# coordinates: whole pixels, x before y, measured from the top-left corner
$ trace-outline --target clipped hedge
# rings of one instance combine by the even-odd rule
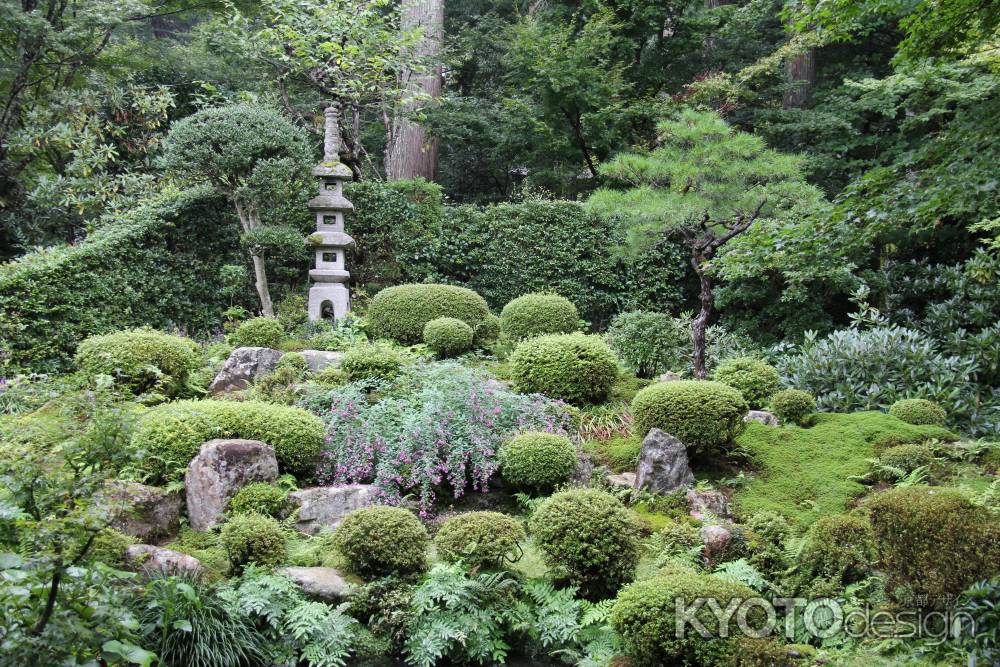
[[[499,512],[481,511],[461,514],[446,521],[441,527],[434,539],[434,543],[438,556],[449,562],[461,561],[470,568],[481,567],[498,567],[506,560],[513,562],[520,556],[519,543],[526,538],[525,532],[519,521]]]
[[[143,414],[133,434],[133,443],[143,453],[143,468],[157,481],[182,479],[187,464],[198,452],[202,443],[215,438],[242,438],[262,441],[274,447],[280,469],[301,479],[310,477],[323,444],[324,428],[321,419],[302,409],[254,401],[194,401],[188,400],[161,405]]]
[[[816,409],[816,400],[809,392],[795,389],[789,389],[776,392],[771,398],[771,411],[784,423],[790,423],[805,426]]]
[[[759,409],[766,405],[779,386],[780,378],[777,370],[765,362],[749,357],[740,357],[727,360],[721,363],[714,372],[713,379],[718,382],[731,386],[739,391],[751,409]]]
[[[425,326],[423,332],[424,343],[439,357],[450,357],[459,355],[472,350],[474,338],[474,329],[462,320],[446,317],[441,317],[430,321]]]
[[[198,346],[188,338],[171,335],[148,329],[136,329],[89,337],[83,341],[77,349],[75,360],[82,373],[90,380],[101,374],[114,377],[119,385],[137,394],[156,388],[168,396],[175,396],[181,391],[189,374],[199,363]]]
[[[246,514],[233,517],[223,525],[220,535],[220,542],[227,554],[233,573],[240,574],[246,565],[255,564],[267,567],[273,567],[282,563],[287,556],[285,535],[280,523],[271,517],[255,514]]]
[[[739,391],[727,385],[718,382],[701,380],[687,380],[658,383],[641,390],[632,401],[632,410],[636,433],[644,435],[652,428],[658,428],[678,438],[690,449],[695,451],[720,447],[730,442],[744,430],[747,405]]]
[[[410,512],[400,507],[377,506],[356,510],[347,515],[335,532],[333,538],[334,545],[345,559],[350,570],[362,577],[377,577],[393,575],[407,575],[422,572],[426,567],[426,551],[429,540],[427,532],[420,520]]]
[[[350,381],[362,381],[373,380],[386,381],[394,379],[401,371],[403,364],[403,360],[400,354],[389,346],[384,344],[369,344],[365,343],[351,348],[345,353],[341,361],[340,370],[344,372]]]
[[[424,328],[429,321],[443,317],[449,317],[461,320],[473,328],[485,320],[490,313],[486,301],[472,290],[451,285],[429,284],[407,284],[384,289],[375,296],[369,308],[369,322],[372,333],[377,337],[391,339],[403,344],[415,344],[422,341]]]
[[[527,393],[541,393],[547,396],[578,404],[601,402],[606,398],[617,377],[617,358],[600,337],[574,333],[541,336],[522,342],[515,350],[510,359],[512,377],[519,391]]]
[[[244,322],[230,335],[230,342],[235,347],[254,347],[277,348],[284,337],[284,328],[277,318],[270,317],[255,317]]]
[[[500,333],[506,340],[519,341],[535,336],[549,334],[571,333],[578,330],[580,317],[575,305],[568,299],[557,294],[547,293],[531,293],[514,299],[505,305],[500,316]]]
[[[542,495],[569,481],[576,469],[577,464],[576,447],[568,438],[550,433],[528,432],[517,436],[502,446],[499,453],[500,468],[504,481],[516,488]]]
[[[904,399],[896,402],[889,408],[889,414],[907,423],[915,425],[925,425],[944,426],[947,419],[947,413],[941,406],[932,401],[924,399]]]

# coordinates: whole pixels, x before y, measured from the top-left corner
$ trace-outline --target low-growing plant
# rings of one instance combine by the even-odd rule
[[[636,433],[643,436],[653,428],[658,428],[678,438],[692,451],[708,450],[726,445],[744,430],[747,405],[739,391],[719,382],[696,380],[658,383],[644,389],[638,393],[632,403],[631,410],[634,416]]]
[[[101,375],[111,376],[122,387],[135,394],[156,390],[169,397],[175,396],[182,392],[189,375],[198,364],[198,349],[196,344],[188,338],[171,335],[148,329],[133,329],[88,338],[78,345],[75,360],[82,374],[92,383]]]
[[[285,334],[284,329],[279,321],[272,317],[256,317],[242,323],[230,336],[229,340],[236,347],[254,347],[277,348],[280,344]]]
[[[504,480],[516,489],[533,492],[542,495],[569,481],[576,469],[577,464],[576,447],[567,437],[548,433],[529,432],[521,434],[502,445],[499,454],[500,469]]]
[[[845,586],[860,581],[870,574],[877,561],[875,536],[869,523],[865,517],[848,514],[841,514],[820,518],[810,529],[797,560],[797,570],[793,578],[797,589],[804,593],[809,593],[809,587],[817,585],[815,580],[821,580],[819,586],[832,586],[834,590],[842,590]]]
[[[531,293],[519,297],[507,303],[502,310],[500,317],[500,332],[504,339],[514,342],[541,335],[571,333],[579,329],[580,318],[575,305],[568,299],[557,294],[547,293]]]
[[[947,419],[947,414],[943,408],[935,402],[924,399],[904,399],[895,402],[889,409],[889,413],[907,423],[917,425],[931,425],[944,426]]]
[[[497,512],[483,511],[460,514],[450,519],[443,524],[434,538],[434,543],[438,556],[448,562],[461,562],[469,568],[494,567],[502,566],[506,562],[515,562],[522,554],[519,544],[527,537],[520,522],[506,515]]]
[[[390,381],[399,375],[404,363],[401,355],[390,346],[381,344],[362,344],[351,348],[344,354],[341,363],[341,369],[350,381],[356,382],[363,381],[377,381],[381,382]]]
[[[516,348],[510,359],[513,380],[520,391],[528,393],[541,393],[547,396],[576,404],[596,403],[606,399],[617,376],[617,361],[613,353],[599,337],[577,333],[541,336],[524,341]]]
[[[280,524],[273,518],[259,514],[252,513],[233,516],[223,525],[220,535],[221,546],[226,550],[233,572],[240,573],[246,565],[253,563],[267,567],[272,567],[282,563],[286,556],[286,536]]]
[[[277,485],[266,482],[253,482],[240,488],[228,503],[229,512],[234,515],[249,514],[257,514],[277,518],[281,518],[285,511],[287,503],[287,491]]]
[[[375,577],[393,575],[408,575],[422,572],[426,567],[426,551],[429,540],[425,527],[410,511],[397,507],[377,506],[353,511],[345,517],[334,533],[333,543],[344,558],[350,570],[363,577]]]
[[[446,358],[460,355],[471,350],[473,346],[474,332],[473,328],[461,320],[455,318],[441,317],[430,321],[425,325],[423,333],[423,341],[437,356]]]
[[[776,369],[763,361],[747,357],[739,357],[726,360],[717,367],[712,375],[714,380],[730,386],[738,390],[751,409],[760,409],[766,405],[779,386],[780,378]]]
[[[789,423],[801,426],[807,426],[816,408],[816,402],[814,397],[808,392],[796,389],[787,389],[775,393],[771,398],[770,406],[773,413],[784,423]]]

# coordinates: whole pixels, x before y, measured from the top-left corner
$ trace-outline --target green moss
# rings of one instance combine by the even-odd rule
[[[749,451],[759,469],[752,482],[744,489],[737,491],[734,498],[738,512],[745,517],[764,510],[777,511],[804,529],[821,517],[845,511],[850,500],[864,492],[866,487],[847,478],[856,475],[863,475],[868,469],[867,459],[875,457],[877,444],[889,440],[916,442],[933,438],[955,440],[955,435],[939,427],[910,425],[880,412],[864,412],[851,414],[817,414],[815,425],[809,429],[768,427],[755,422],[748,424],[745,432],[736,439],[737,444]]]
[[[642,444],[642,438],[638,436],[629,436],[613,438],[605,443],[601,449],[605,459],[613,471],[618,472],[634,471],[637,466]]]

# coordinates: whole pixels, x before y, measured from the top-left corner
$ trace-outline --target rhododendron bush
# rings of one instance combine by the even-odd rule
[[[317,473],[320,483],[372,483],[377,487],[380,502],[397,505],[405,495],[417,495],[422,514],[427,512],[442,489],[460,498],[469,488],[484,492],[498,467],[497,454],[500,443],[519,431],[532,430],[566,434],[571,419],[566,405],[538,395],[527,396],[516,393],[482,372],[462,367],[456,363],[441,363],[430,366],[419,366],[403,375],[385,395],[372,402],[361,385],[348,385],[333,393],[327,423],[326,447]]]

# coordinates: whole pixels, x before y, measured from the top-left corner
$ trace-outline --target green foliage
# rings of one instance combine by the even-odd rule
[[[87,555],[88,560],[99,562],[115,567],[123,565],[125,561],[125,552],[129,546],[137,543],[136,539],[113,528],[106,528],[97,533]]]
[[[434,543],[438,556],[448,562],[462,562],[466,567],[476,569],[483,567],[493,568],[503,566],[505,562],[515,562],[521,555],[519,543],[525,539],[525,533],[521,523],[510,517],[497,512],[481,511],[460,514],[447,520],[440,528],[434,539]]]
[[[989,511],[972,503],[969,497],[958,490],[938,487],[910,487],[894,489],[877,494],[866,502],[878,544],[882,567],[887,571],[894,596],[900,601],[938,608],[947,605],[972,583],[995,574],[1000,566],[1000,536],[995,519]]]
[[[558,575],[579,586],[588,598],[612,595],[623,585],[633,579],[639,558],[638,528],[628,510],[612,495],[593,489],[579,489],[556,493],[542,503],[529,519],[529,530],[547,563]]]
[[[234,515],[255,514],[278,518],[282,517],[287,505],[287,491],[277,485],[265,482],[252,482],[241,487],[229,502],[228,508],[230,513]]]
[[[347,515],[334,534],[334,545],[345,559],[350,570],[363,577],[374,577],[392,575],[407,575],[422,572],[426,567],[426,551],[429,539],[423,524],[410,512],[402,508],[385,506],[360,509]]]
[[[606,334],[606,340],[622,361],[641,378],[654,378],[667,371],[680,371],[686,369],[690,362],[691,335],[689,322],[682,318],[675,318],[665,313],[633,311],[620,314],[612,321]]]
[[[934,461],[933,453],[928,446],[911,444],[909,445],[900,445],[888,448],[880,454],[879,459],[882,464],[899,469],[902,473],[901,477],[906,475],[921,467],[930,466]]]
[[[771,398],[770,407],[774,414],[784,423],[796,424],[802,426],[807,425],[816,408],[815,398],[809,392],[795,389],[777,391]]]
[[[975,583],[960,595],[955,608],[956,617],[972,620],[963,620],[958,640],[970,653],[987,661],[995,660],[1000,654],[997,638],[1000,627],[1000,576],[995,576],[990,579]]]
[[[505,482],[517,489],[543,495],[569,481],[577,467],[576,447],[568,438],[550,433],[528,432],[519,435],[502,445],[499,454],[500,469]]]
[[[361,344],[350,348],[343,356],[340,367],[350,381],[389,381],[398,376],[403,366],[403,359],[399,353],[388,345],[380,344]]]
[[[78,367],[92,383],[97,375],[109,375],[134,394],[139,394],[155,389],[168,396],[175,396],[183,390],[188,375],[198,363],[197,345],[189,339],[157,332],[149,329],[137,329],[90,337],[83,341],[77,349],[75,360]]]
[[[204,442],[216,438],[242,438],[259,440],[273,446],[282,471],[303,479],[311,476],[323,442],[323,425],[319,419],[302,409],[253,401],[238,402],[226,401],[178,401],[153,408],[141,417],[133,436],[133,445],[145,453],[142,468],[155,480],[172,480],[181,478],[188,462],[196,455]]]
[[[713,375],[714,380],[730,386],[738,390],[742,394],[750,409],[760,409],[767,405],[768,401],[778,388],[780,380],[777,370],[768,364],[757,359],[742,357],[725,360],[716,369]]]
[[[510,359],[512,377],[519,391],[540,394],[578,404],[600,402],[607,396],[617,376],[617,359],[600,337],[574,333],[541,336],[522,342],[515,350]]]
[[[738,391],[719,382],[696,380],[685,381],[673,381],[654,384],[640,391],[633,400],[632,405],[636,433],[647,434],[651,428],[658,428],[674,436],[694,451],[714,449],[729,444],[745,427],[744,419],[748,406]]]
[[[220,535],[220,541],[227,554],[233,571],[239,574],[247,564],[253,563],[266,567],[273,567],[282,563],[287,555],[285,534],[280,524],[274,518],[254,513],[233,515],[223,526]]]
[[[230,343],[236,347],[254,347],[277,348],[284,337],[284,328],[278,320],[272,317],[256,317],[243,322],[230,336]]]
[[[576,308],[570,300],[557,294],[547,293],[529,293],[512,300],[504,306],[500,316],[500,333],[507,340],[516,342],[539,335],[570,333],[578,330],[580,318]]]
[[[284,371],[288,371],[299,380],[309,372],[308,362],[302,354],[294,352],[289,352],[280,357],[275,367],[275,371],[279,372]]]
[[[471,350],[473,346],[474,334],[473,328],[461,320],[448,317],[441,317],[429,321],[425,326],[423,332],[423,342],[440,357],[450,357],[459,355]]]
[[[421,342],[425,325],[435,318],[448,317],[459,319],[474,328],[488,316],[489,309],[482,297],[468,289],[449,285],[427,284],[409,284],[384,289],[377,294],[371,303],[368,314],[372,333],[377,337],[388,338],[404,344],[413,344]]]
[[[500,333],[500,318],[490,312],[483,321],[476,326],[474,332],[474,345],[480,348],[484,348],[496,342]]]
[[[831,585],[838,591],[850,584],[860,581],[869,575],[876,565],[877,552],[874,532],[866,517],[847,514],[838,514],[821,518],[812,525],[797,560],[797,569],[793,578],[798,591],[808,595],[810,586],[820,586],[819,590],[827,590],[821,587]]]
[[[929,425],[944,426],[947,419],[947,414],[943,408],[935,402],[924,399],[905,399],[895,402],[889,409],[889,414],[910,424],[919,425]]]

